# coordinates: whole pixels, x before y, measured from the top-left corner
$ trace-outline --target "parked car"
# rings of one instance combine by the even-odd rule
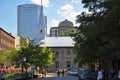
[[[80,69],[78,75],[79,79],[82,80],[97,80],[97,75],[94,70],[86,69]]]
[[[71,69],[67,71],[67,74],[70,75],[78,75],[78,70],[76,69]]]

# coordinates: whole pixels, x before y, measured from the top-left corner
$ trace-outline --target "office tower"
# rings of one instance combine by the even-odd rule
[[[17,30],[18,32],[18,36],[22,37],[23,38],[29,37],[31,40],[32,38],[32,40],[37,38],[37,40],[43,39],[45,38],[47,23],[47,18],[44,16],[43,11],[43,6],[38,5],[34,4],[25,4],[23,5],[19,5],[18,8],[18,15],[17,13],[18,19],[18,26]]]

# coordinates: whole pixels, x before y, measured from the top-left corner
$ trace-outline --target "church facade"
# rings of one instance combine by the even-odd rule
[[[40,41],[39,43],[40,47],[45,46],[52,49],[53,55],[53,66],[52,64],[49,68],[48,66],[48,71],[55,71],[59,69],[69,69],[69,68],[73,69],[77,69],[78,68],[78,64],[75,62],[74,61],[74,52],[73,54],[74,43],[73,39],[70,37],[46,37],[46,38]],[[42,43],[44,44],[41,44]]]

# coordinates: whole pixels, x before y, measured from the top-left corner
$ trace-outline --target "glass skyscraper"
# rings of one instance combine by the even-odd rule
[[[34,4],[23,4],[25,5],[20,5],[16,8],[18,8],[17,11],[18,9],[17,13],[18,21],[17,25],[18,23],[17,28],[18,26],[17,30],[18,36],[25,38],[28,37],[33,40],[33,39],[37,38],[38,40],[43,39],[45,38],[47,25],[47,18],[44,16],[43,11],[43,6],[38,5]]]

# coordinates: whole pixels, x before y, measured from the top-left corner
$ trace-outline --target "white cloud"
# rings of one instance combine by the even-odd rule
[[[59,21],[55,19],[52,19],[50,26],[53,27],[57,27],[59,23]]]
[[[67,19],[73,22],[75,26],[77,26],[76,21],[76,16],[80,14],[81,12],[80,10],[80,12],[72,10],[75,8],[70,4],[67,4],[63,6],[57,11],[57,14],[61,16],[61,17],[65,17],[65,19]]]
[[[57,15],[58,14],[65,17],[66,15],[70,13],[73,9],[73,6],[69,4],[67,4],[63,6],[57,11]]]
[[[49,35],[50,33],[50,28],[53,27],[58,27],[59,23],[59,21],[55,19],[52,19],[50,23],[50,27],[48,27],[47,32]]]
[[[48,0],[42,0],[42,4],[45,8],[46,7],[50,6],[50,1]],[[41,5],[41,0],[31,0],[34,4]]]
[[[68,15],[66,16],[66,20],[67,19],[73,22],[75,26],[77,26],[76,21],[76,16],[80,14],[82,12],[77,12],[73,11]]]
[[[78,3],[82,0],[72,0],[72,3]]]

